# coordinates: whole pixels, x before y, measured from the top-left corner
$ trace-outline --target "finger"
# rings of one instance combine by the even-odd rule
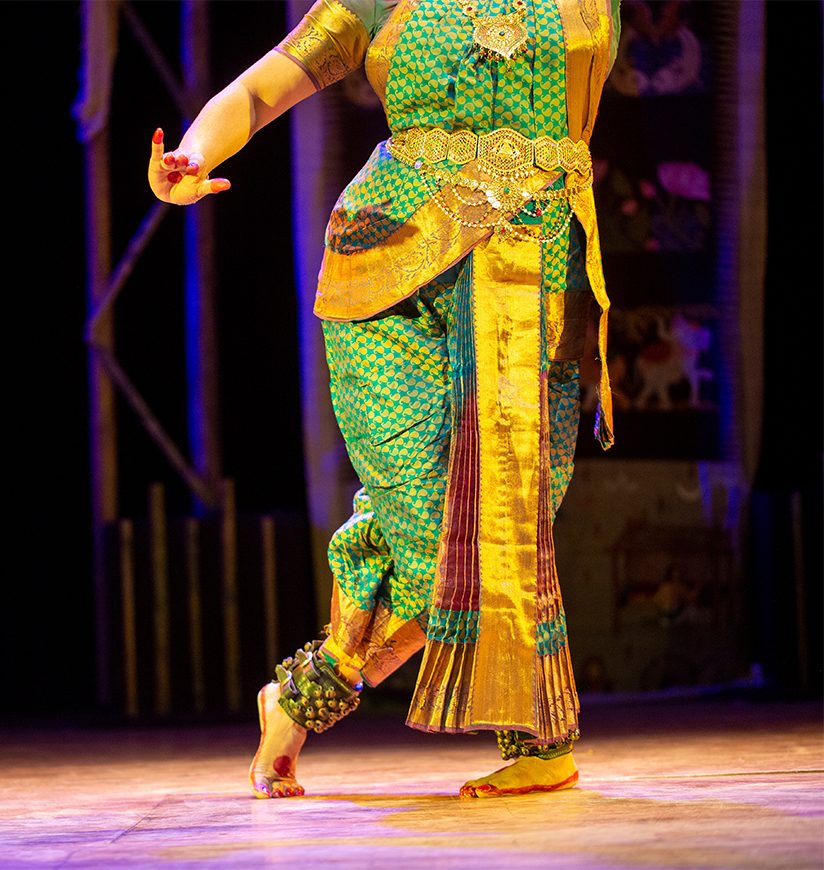
[[[175,184],[179,182],[183,178],[183,174],[178,171],[174,171],[169,173],[166,180],[171,184]]]
[[[175,155],[170,152],[163,155],[162,162],[165,168],[170,169],[174,169],[176,165]]]
[[[217,179],[212,179],[203,181],[198,185],[197,192],[198,196],[205,196],[211,194],[222,192],[229,189],[232,186],[228,179],[222,178]]]
[[[188,155],[189,160],[189,164],[187,168],[187,174],[195,175],[199,174],[204,163],[203,155],[197,152],[193,152]]]
[[[175,164],[178,169],[182,169],[188,166],[189,160],[187,154],[177,154],[175,157]]]
[[[161,128],[157,128],[152,136],[151,159],[153,161],[160,161],[163,154],[163,131]]]

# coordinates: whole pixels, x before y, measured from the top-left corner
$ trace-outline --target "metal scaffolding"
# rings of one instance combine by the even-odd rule
[[[80,137],[85,146],[87,283],[88,317],[86,328],[90,406],[90,437],[97,680],[97,700],[104,705],[111,700],[109,613],[111,604],[105,569],[104,529],[118,519],[118,466],[115,398],[118,391],[134,411],[146,431],[192,492],[198,508],[226,508],[234,493],[221,480],[218,413],[214,221],[212,204],[207,201],[185,213],[185,300],[188,433],[191,459],[174,441],[118,361],[115,346],[114,305],[140,257],[152,239],[170,207],[160,202],[151,207],[117,263],[113,263],[110,161],[109,107],[120,26],[125,24],[187,121],[209,95],[209,6],[201,0],[181,0],[180,58],[184,81],[179,81],[137,12],[128,2],[102,3],[86,0],[82,4],[84,49],[83,62],[83,92],[76,108]],[[170,627],[158,625],[156,641],[162,648]],[[154,492],[151,500],[154,512],[161,510]]]

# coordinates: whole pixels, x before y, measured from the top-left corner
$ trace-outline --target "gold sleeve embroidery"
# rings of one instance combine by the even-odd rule
[[[307,73],[318,91],[343,78],[362,64],[369,42],[369,35],[364,25],[358,17],[337,0],[317,0],[300,22],[276,48],[295,62]]]

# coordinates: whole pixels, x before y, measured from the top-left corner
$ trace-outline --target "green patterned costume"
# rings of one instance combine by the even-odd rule
[[[551,526],[572,474],[579,408],[578,367],[592,292],[592,228],[576,220],[564,196],[535,198],[532,191],[564,192],[572,173],[532,171],[517,207],[508,208],[503,241],[462,206],[461,193],[446,180],[473,168],[442,154],[428,162],[404,160],[390,143],[381,143],[338,200],[329,222],[316,311],[323,319],[334,409],[361,487],[355,497],[353,514],[330,541],[329,556],[335,582],[329,651],[358,668],[368,683],[376,683],[427,644],[408,723],[425,731],[522,730],[544,744],[570,744],[577,734],[578,704],[567,644],[566,620],[555,570]],[[570,138],[567,68],[574,32],[590,33],[589,49],[603,78],[615,55],[618,34],[617,1],[536,0],[523,4],[526,48],[505,64],[483,58],[473,43],[473,23],[457,0],[323,0],[280,47],[322,86],[344,75],[370,43],[366,72],[383,100],[394,141],[410,131],[468,131],[477,138],[507,129],[517,142]],[[486,185],[482,168],[465,189],[484,192],[492,205],[510,189]],[[483,15],[505,15],[513,9],[511,0],[486,0]],[[351,49],[333,48],[352,25]],[[451,189],[457,216],[440,198]],[[516,530],[509,555],[507,522]],[[516,241],[526,234],[546,241]],[[497,673],[489,666],[501,656]]]

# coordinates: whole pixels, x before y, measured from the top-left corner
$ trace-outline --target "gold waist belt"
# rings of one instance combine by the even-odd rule
[[[476,134],[466,130],[450,132],[437,128],[424,129],[415,127],[394,134],[387,142],[387,148],[395,158],[417,166],[436,164],[445,161],[459,166],[475,160],[494,175],[510,177],[525,177],[534,167],[549,171],[560,168],[565,171],[576,171],[585,177],[591,176],[592,167],[591,157],[587,143],[583,140],[575,141],[567,137],[560,139],[545,137],[530,139],[510,128],[501,128],[485,134]]]

